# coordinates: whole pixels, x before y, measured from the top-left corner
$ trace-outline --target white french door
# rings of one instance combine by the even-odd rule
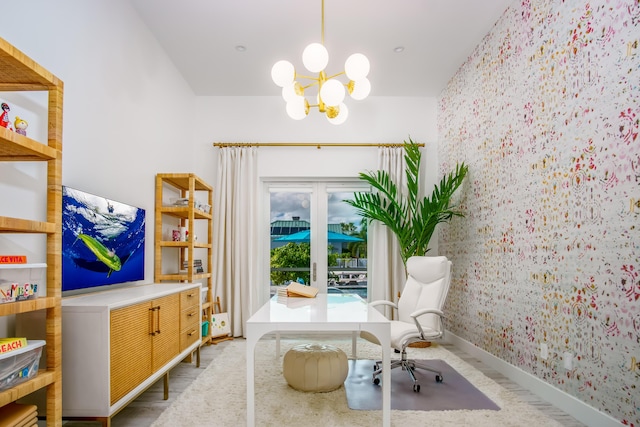
[[[264,258],[269,267],[263,270],[269,272],[269,281],[272,295],[274,287],[284,285],[293,280],[316,287],[323,293],[327,292],[329,283],[335,286],[339,277],[348,266],[344,265],[346,258],[353,265],[351,252],[356,244],[360,245],[357,254],[366,253],[366,235],[358,234],[362,227],[361,220],[352,207],[343,201],[357,191],[368,191],[368,187],[357,181],[327,181],[323,180],[291,181],[282,181],[274,180],[265,182],[265,200],[270,201],[264,215],[268,218],[269,256]],[[366,277],[366,257],[361,264],[359,275]],[[366,280],[364,280],[364,291],[366,296]],[[338,266],[340,271],[336,273]]]

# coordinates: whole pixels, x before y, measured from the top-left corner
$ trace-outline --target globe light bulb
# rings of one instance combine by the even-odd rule
[[[329,58],[328,51],[322,44],[318,43],[312,43],[305,48],[303,52],[302,58],[305,68],[312,72],[320,72],[327,66]]]
[[[340,82],[334,79],[324,82],[320,91],[320,96],[322,100],[326,105],[331,106],[336,106],[340,104],[344,100],[345,96],[345,90],[344,85]]]
[[[280,60],[273,65],[271,72],[271,76],[273,81],[277,86],[282,87],[292,83],[295,77],[295,69],[293,65],[288,61],[284,60]]]
[[[287,102],[286,107],[286,111],[289,116],[290,117],[295,120],[299,120],[303,119],[307,116],[308,112],[308,105],[304,97],[297,96],[291,100]]]
[[[352,98],[356,100],[362,100],[366,98],[369,94],[371,90],[371,84],[367,78],[363,78],[356,81],[350,81],[348,85],[348,89]]]
[[[370,65],[369,61],[365,55],[358,53],[350,55],[345,63],[345,73],[350,80],[356,81],[366,77],[370,70]]]
[[[287,85],[282,88],[282,96],[284,100],[288,102],[293,99],[297,96],[304,96],[304,90],[299,82],[295,81],[288,85]]]
[[[348,110],[347,106],[342,102],[339,106],[335,107],[328,107],[326,115],[327,115],[327,119],[330,123],[335,125],[339,125],[345,122],[348,116]]]

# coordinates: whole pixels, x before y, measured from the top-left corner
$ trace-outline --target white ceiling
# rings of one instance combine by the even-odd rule
[[[321,40],[321,0],[130,0],[197,95],[238,96],[276,96],[281,90],[271,81],[270,72],[272,65],[280,59],[289,59],[300,73],[305,74],[301,58],[305,45]],[[371,65],[369,77],[372,87],[371,96],[437,96],[451,77],[514,0],[325,0],[325,45],[329,52],[328,76],[343,71],[345,60],[350,54],[360,52],[369,58]],[[397,46],[405,47],[402,53],[393,52]],[[242,52],[235,48],[240,45],[247,49]]]

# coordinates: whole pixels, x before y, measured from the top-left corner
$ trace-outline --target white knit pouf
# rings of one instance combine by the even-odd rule
[[[296,345],[284,355],[283,364],[283,374],[289,385],[296,390],[314,392],[327,392],[339,388],[344,382],[348,374],[348,363],[346,354],[340,349],[331,345],[311,344]]]

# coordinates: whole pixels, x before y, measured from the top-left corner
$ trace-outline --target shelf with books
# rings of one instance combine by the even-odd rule
[[[212,245],[210,241],[212,234],[212,216],[211,211],[213,196],[213,188],[193,173],[161,173],[156,175],[155,232],[155,281],[159,283],[164,281],[201,282],[203,288],[208,288],[202,300],[202,321],[208,320],[211,315],[212,287],[212,275],[210,269],[212,258]],[[209,342],[211,338],[210,332],[201,338],[203,344]],[[207,234],[197,237],[198,230]],[[189,259],[194,260],[190,264]]]
[[[43,143],[5,128],[0,128],[0,162],[45,162],[47,171],[42,193],[46,203],[46,221],[34,220],[22,217],[0,216],[0,240],[6,234],[44,234],[47,242],[32,251],[46,257],[46,279],[41,289],[46,296],[0,304],[0,317],[43,310],[44,314],[46,360],[39,365],[43,368],[34,377],[0,392],[0,408],[46,387],[46,408],[39,408],[38,415],[45,416],[47,426],[62,426],[62,414],[61,345],[62,341],[61,316],[61,264],[62,156],[63,82],[5,40],[0,37],[0,89],[7,92],[26,92],[41,91],[47,93],[48,105],[46,109],[47,141]],[[32,192],[31,183],[27,185],[9,179],[7,183],[21,191]],[[20,195],[3,199],[3,206],[9,206],[22,201]],[[22,319],[16,316],[16,327],[21,326]],[[6,240],[23,239],[12,236]]]

